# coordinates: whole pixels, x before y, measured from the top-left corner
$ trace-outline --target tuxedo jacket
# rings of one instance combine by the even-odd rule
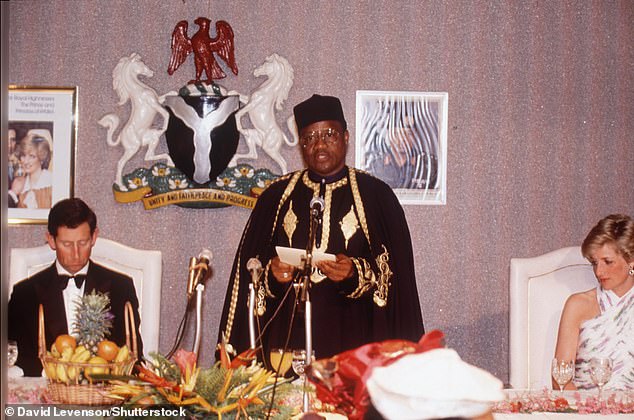
[[[23,369],[25,376],[40,376],[43,368],[38,356],[38,308],[42,303],[44,312],[46,348],[48,351],[58,335],[69,334],[62,290],[59,285],[55,263],[51,266],[14,285],[8,308],[8,339],[18,341],[18,358],[16,364]],[[140,321],[138,310],[138,301],[132,279],[125,275],[111,270],[90,261],[83,293],[88,294],[93,290],[108,294],[110,301],[110,310],[113,315],[111,334],[108,338],[120,346],[125,344],[125,329],[124,304],[129,301],[132,306],[136,326],[139,357],[142,356],[142,341],[139,333]]]

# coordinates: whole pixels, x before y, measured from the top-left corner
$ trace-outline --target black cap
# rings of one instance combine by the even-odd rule
[[[307,126],[316,122],[333,120],[340,122],[344,130],[348,129],[340,100],[338,98],[330,96],[324,96],[315,94],[308,99],[300,103],[294,107],[294,114],[298,132]]]

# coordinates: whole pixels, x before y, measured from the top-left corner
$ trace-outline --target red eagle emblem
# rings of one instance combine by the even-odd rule
[[[231,26],[225,21],[221,20],[216,22],[216,29],[217,35],[214,39],[210,37],[209,32],[211,20],[203,17],[199,17],[194,21],[199,27],[198,31],[189,39],[187,35],[188,24],[186,20],[179,21],[173,30],[171,42],[171,54],[169,66],[167,71],[170,76],[175,72],[193,51],[195,64],[196,78],[188,83],[206,82],[211,84],[216,79],[221,79],[227,76],[213,57],[215,52],[230,68],[234,74],[238,75],[238,68],[235,61],[234,44],[234,35]],[[207,76],[207,80],[201,80],[203,70]]]

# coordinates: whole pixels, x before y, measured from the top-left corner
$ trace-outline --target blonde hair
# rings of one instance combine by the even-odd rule
[[[584,240],[581,248],[583,256],[589,260],[590,253],[606,244],[610,244],[614,245],[617,251],[629,262],[634,260],[634,220],[629,216],[621,214],[614,214],[601,219],[591,230]]]

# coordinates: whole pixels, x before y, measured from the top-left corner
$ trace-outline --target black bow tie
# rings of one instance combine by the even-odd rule
[[[68,282],[70,279],[74,279],[75,285],[76,283],[77,288],[81,288],[86,278],[86,275],[80,274],[74,276],[64,275],[58,275],[59,283],[62,290],[66,289]]]

